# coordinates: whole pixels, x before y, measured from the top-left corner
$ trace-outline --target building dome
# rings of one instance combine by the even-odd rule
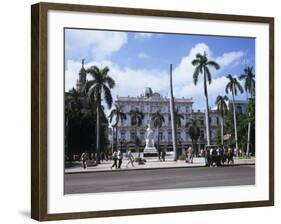
[[[152,93],[152,89],[149,87],[145,87],[144,94],[145,97],[151,97],[153,92]]]

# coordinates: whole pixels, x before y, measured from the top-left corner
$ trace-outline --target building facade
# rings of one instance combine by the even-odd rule
[[[154,94],[150,88],[146,88],[143,94],[137,97],[117,97],[116,103],[121,106],[123,111],[126,115],[127,119],[118,123],[118,127],[117,140],[124,145],[134,145],[136,134],[141,141],[141,145],[145,146],[146,133],[147,125],[150,124],[154,131],[154,139],[156,144],[159,133],[160,147],[164,147],[168,150],[172,150],[172,132],[170,116],[170,98],[162,96],[156,92]],[[191,145],[192,141],[188,132],[187,123],[190,123],[191,119],[197,119],[201,134],[198,143],[204,144],[206,141],[205,112],[200,110],[194,111],[192,107],[193,103],[192,98],[174,98],[175,109],[177,110],[179,114],[183,115],[183,119],[181,119],[181,125],[177,130],[177,137],[179,146],[184,148]],[[210,113],[211,138],[213,144],[215,140],[216,129],[220,123],[219,116],[216,111],[211,110]],[[133,125],[129,113],[136,108],[144,114],[144,118],[141,124],[137,129],[137,133],[135,133],[135,128]],[[151,120],[152,114],[158,111],[163,115],[165,120],[158,133]]]

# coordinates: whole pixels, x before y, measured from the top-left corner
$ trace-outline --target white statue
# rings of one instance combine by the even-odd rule
[[[154,133],[152,128],[151,130],[150,123],[148,123],[148,127],[146,131],[146,143],[144,151],[144,156],[157,156],[158,153],[157,150],[154,145]]]
[[[148,127],[146,131],[147,135],[146,136],[146,148],[149,148],[154,147],[154,135],[153,131],[150,127],[150,124],[148,124]]]

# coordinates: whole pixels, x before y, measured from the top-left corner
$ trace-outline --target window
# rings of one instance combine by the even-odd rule
[[[143,131],[141,131],[140,134],[140,139],[143,140],[145,139],[144,134],[145,136],[145,132]]]
[[[126,132],[122,130],[121,133],[121,139],[125,139],[126,137]]]
[[[185,140],[188,141],[190,137],[189,134],[190,133],[186,131],[185,134]]]
[[[133,141],[135,140],[135,132],[131,132],[130,135],[130,140]]]
[[[163,139],[163,132],[159,132],[159,138],[161,142]]]
[[[168,141],[172,141],[172,132],[170,130],[168,133]]]
[[[200,130],[200,138],[203,139],[204,139],[204,130]]]

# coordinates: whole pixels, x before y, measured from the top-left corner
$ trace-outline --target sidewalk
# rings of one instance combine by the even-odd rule
[[[126,159],[123,160],[122,165],[120,169],[114,169],[116,168],[111,169],[111,165],[113,164],[113,161],[106,161],[100,162],[102,163],[97,166],[93,167],[87,167],[87,169],[83,169],[81,165],[80,166],[81,162],[76,162],[76,167],[68,168],[65,169],[65,173],[69,173],[101,172],[109,171],[114,172],[122,171],[137,170],[151,169],[184,168],[188,168],[203,167],[205,166],[205,162],[204,158],[194,158],[192,164],[187,163],[184,161],[180,161],[180,160],[176,162],[171,158],[167,158],[165,162],[162,162],[158,160],[159,159],[155,157],[153,158],[144,158],[148,161],[145,164],[141,165],[134,163],[135,168],[134,166],[133,168],[130,163],[127,169],[126,166],[128,160]],[[254,165],[255,163],[255,158],[251,158],[247,159],[234,159],[234,164],[228,166],[243,165]]]

